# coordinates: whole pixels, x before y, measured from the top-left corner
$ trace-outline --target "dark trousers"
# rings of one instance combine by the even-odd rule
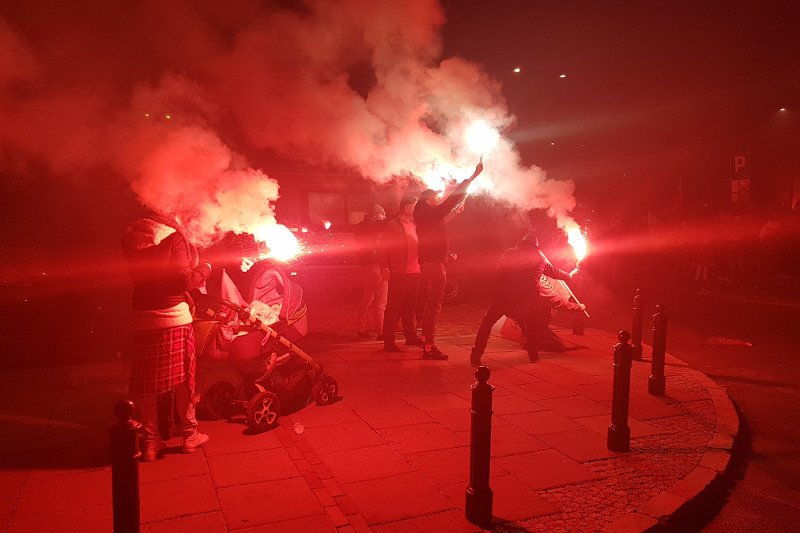
[[[407,340],[416,338],[416,332],[414,324],[414,312],[420,277],[418,274],[392,273],[388,286],[388,294],[383,326],[384,344],[393,344],[395,338],[394,331],[399,317],[402,321],[404,335]]]
[[[529,352],[534,352],[538,350],[538,335],[537,322],[535,310],[537,299],[519,302],[512,301],[502,298],[496,298],[486,312],[481,322],[477,333],[473,350],[473,354],[477,356],[482,355],[486,348],[492,327],[504,315],[517,320],[522,329],[525,348]]]
[[[423,281],[422,285],[426,304],[422,322],[422,335],[426,344],[434,344],[435,325],[438,315],[441,311],[446,280],[446,271],[444,263],[434,262],[424,262],[421,266],[421,276]]]

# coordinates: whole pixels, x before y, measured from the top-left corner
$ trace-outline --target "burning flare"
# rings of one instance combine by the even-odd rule
[[[473,122],[465,131],[465,141],[469,150],[477,154],[484,154],[490,152],[496,148],[500,139],[500,133],[485,120],[480,119]]]
[[[574,227],[566,230],[568,242],[573,249],[577,262],[580,263],[586,256],[588,249],[587,242],[579,227]]]
[[[285,226],[280,224],[264,224],[254,229],[253,233],[254,237],[257,242],[266,244],[267,250],[267,254],[262,254],[261,258],[269,258],[286,263],[301,253],[301,246],[294,234]]]

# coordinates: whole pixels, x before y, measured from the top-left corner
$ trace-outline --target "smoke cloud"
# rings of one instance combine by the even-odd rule
[[[74,5],[53,0],[0,6],[0,171],[22,176],[31,162],[44,163],[55,176],[81,176],[83,169],[102,169],[127,181],[144,205],[179,218],[199,243],[208,243],[223,231],[252,232],[254,227],[275,222],[273,206],[279,195],[278,183],[264,171],[252,167],[243,154],[252,150],[271,151],[299,160],[348,168],[378,183],[409,175],[432,187],[445,178],[465,179],[483,154],[486,168],[479,182],[482,190],[520,207],[545,209],[565,230],[576,225],[568,216],[575,205],[572,182],[548,179],[542,169],[523,165],[512,143],[504,136],[490,153],[477,154],[465,144],[465,130],[478,118],[502,132],[513,124],[498,85],[476,65],[459,58],[441,58],[440,31],[446,16],[436,0],[310,0],[302,2],[235,2],[175,0],[126,3],[101,0]]]

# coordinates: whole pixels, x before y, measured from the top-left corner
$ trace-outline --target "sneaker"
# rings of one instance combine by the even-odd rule
[[[437,346],[434,345],[430,350],[423,349],[423,353],[422,358],[432,360],[445,360],[449,357],[440,351]]]
[[[184,442],[182,450],[185,454],[192,453],[207,443],[210,439],[208,435],[196,431],[192,436],[184,438]]]
[[[147,440],[142,442],[142,446],[140,458],[140,462],[151,462],[155,461],[165,447],[167,445],[161,440]]]
[[[369,340],[370,336],[368,333],[364,331],[365,332],[358,332],[357,335],[357,340]]]
[[[393,344],[384,344],[383,351],[391,353],[396,353],[400,352],[400,351],[399,347],[395,344],[391,343]]]
[[[481,356],[483,354],[477,353],[475,348],[474,347],[471,351],[470,356],[470,362],[471,366],[477,367],[481,365],[481,360],[480,362]]]
[[[417,338],[407,339],[406,338],[405,345],[410,346],[420,347],[424,347],[424,342],[422,338],[416,337]]]
[[[528,350],[528,353],[529,361],[533,363],[534,362],[538,361],[538,351],[536,350]]]

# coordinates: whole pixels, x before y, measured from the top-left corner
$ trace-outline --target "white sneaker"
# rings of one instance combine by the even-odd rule
[[[197,432],[195,432],[192,436],[184,438],[184,443],[182,449],[183,453],[192,453],[207,443],[210,439],[208,435]]]

